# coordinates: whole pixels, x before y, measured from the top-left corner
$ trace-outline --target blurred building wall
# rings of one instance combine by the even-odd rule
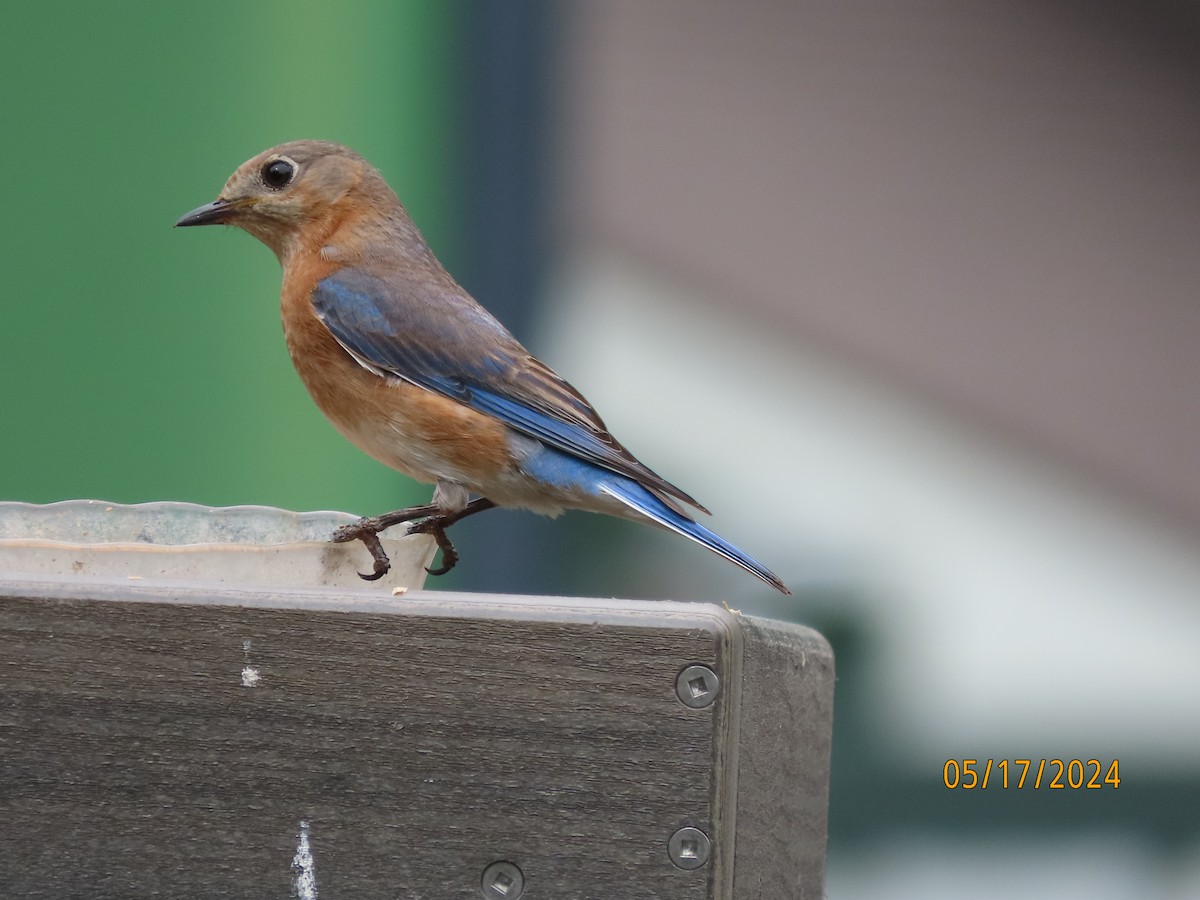
[[[1200,529],[1200,360],[1194,341],[1199,332],[1200,138],[1199,13],[1186,4],[1046,4],[991,0],[906,4],[875,0],[729,3],[620,1],[577,6],[564,76],[571,82],[566,217],[580,236],[722,288],[743,313],[904,385],[993,430],[998,438],[1077,468],[1106,488]]]

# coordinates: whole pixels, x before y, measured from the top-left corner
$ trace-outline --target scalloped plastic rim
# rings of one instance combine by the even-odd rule
[[[106,576],[263,585],[363,587],[356,571],[369,571],[371,559],[360,543],[334,544],[329,539],[336,528],[358,518],[348,513],[331,511],[298,512],[263,506],[210,507],[169,500],[127,505],[98,500],[68,500],[44,505],[0,500],[0,571],[71,577]],[[393,561],[392,571],[375,585],[419,589],[436,548],[432,539],[420,534],[382,541]]]
[[[35,539],[82,543],[143,543],[173,545],[244,543],[257,545],[328,540],[336,527],[357,520],[352,514],[332,511],[296,512],[271,507],[250,505],[213,508],[186,502],[158,501],[135,504],[124,504],[95,500],[68,500],[43,505],[20,502],[0,502],[0,540]]]

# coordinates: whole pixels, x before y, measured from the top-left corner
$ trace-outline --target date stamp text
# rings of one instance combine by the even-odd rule
[[[950,790],[1018,789],[1084,790],[1118,789],[1120,785],[1119,760],[1103,761],[1096,759],[991,759],[981,760],[965,758],[947,760],[943,768],[943,785]]]

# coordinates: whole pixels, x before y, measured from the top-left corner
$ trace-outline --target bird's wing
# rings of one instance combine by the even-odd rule
[[[464,293],[441,285],[414,284],[408,279],[389,279],[349,267],[319,281],[310,295],[317,314],[336,339],[359,363],[382,376],[393,376],[441,394],[488,415],[555,448],[631,478],[651,489],[707,512],[698,502],[642,464],[609,433],[600,417],[582,395],[546,365],[530,355],[503,325]]]

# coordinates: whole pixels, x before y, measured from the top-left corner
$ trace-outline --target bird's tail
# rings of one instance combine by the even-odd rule
[[[643,486],[629,479],[615,478],[606,481],[600,489],[657,523],[700,544],[756,576],[784,594],[792,594],[786,585],[770,570],[742,551],[699,523],[674,509]]]

